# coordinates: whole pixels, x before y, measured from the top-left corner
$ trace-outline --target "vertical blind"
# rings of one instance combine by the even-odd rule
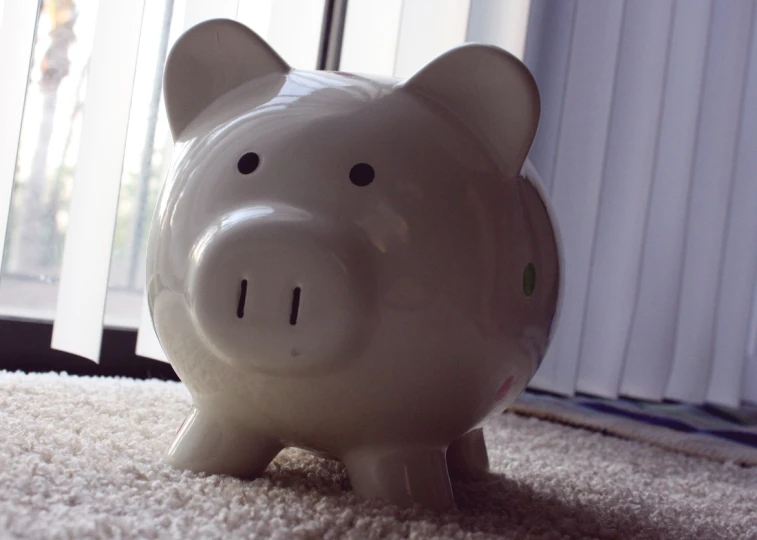
[[[36,28],[38,6],[36,2],[4,0],[0,7],[0,51],[13,51],[13,54],[0,54],[0,72],[3,81],[0,85],[0,148],[0,261],[2,261],[7,230],[18,143],[20,135],[26,88]]]
[[[565,287],[562,314],[549,353],[531,386],[567,395],[580,392],[609,397],[624,395],[652,400],[669,399],[737,406],[741,400],[757,401],[757,45],[755,1],[721,2],[710,0],[394,0],[348,0],[339,69],[405,78],[447,48],[469,41],[497,44],[523,59],[535,75],[542,93],[542,119],[530,157],[540,172],[555,208],[565,250]],[[156,53],[150,22],[160,2],[96,0],[97,8],[62,265],[52,346],[98,361],[101,339],[126,142],[135,111],[133,92],[140,55]],[[164,0],[172,15],[164,49],[186,28],[213,17],[236,18],[259,32],[293,67],[315,69],[325,6],[322,0]],[[5,0],[0,21],[0,46],[15,53],[0,56],[0,258],[3,249],[38,17],[37,1]],[[143,299],[137,346],[138,355],[164,360]]]
[[[540,388],[566,394],[577,391],[610,397],[622,395],[655,400],[666,398],[696,403],[709,402],[730,406],[757,399],[757,362],[754,333],[757,324],[757,162],[755,155],[757,120],[757,42],[755,1],[723,2],[704,0],[633,0],[606,2],[532,0],[526,59],[542,89],[543,121],[530,157],[547,180],[560,226],[566,255],[564,309],[551,349],[533,384]]]

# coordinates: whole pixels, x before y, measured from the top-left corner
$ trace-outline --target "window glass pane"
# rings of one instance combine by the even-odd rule
[[[0,315],[51,319],[54,312],[63,242],[68,218],[68,208],[78,147],[82,109],[86,93],[87,67],[92,45],[98,0],[49,0],[44,2],[40,13],[23,118],[0,287]]]

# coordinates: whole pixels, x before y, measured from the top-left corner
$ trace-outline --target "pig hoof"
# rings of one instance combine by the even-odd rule
[[[175,467],[213,474],[225,474],[245,478],[259,476],[282,448],[281,444],[277,441],[254,432],[245,427],[227,419],[216,417],[194,407],[182,425],[167,452],[166,461]]]
[[[448,474],[444,448],[378,448],[362,449],[348,453],[344,460],[354,491],[363,497],[381,499],[392,504],[407,507],[418,504],[435,511],[443,511],[456,508]]]
[[[451,444],[447,451],[447,464],[450,474],[455,477],[479,478],[486,475],[489,471],[489,463],[487,450],[484,439],[482,428],[477,428],[467,433],[459,438]]]

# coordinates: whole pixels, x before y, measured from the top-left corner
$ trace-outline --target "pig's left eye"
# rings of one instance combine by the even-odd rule
[[[260,161],[258,154],[251,152],[246,152],[239,160],[237,165],[239,173],[246,175],[250,174],[256,170],[259,165]]]
[[[358,163],[352,167],[349,173],[350,180],[355,186],[364,187],[373,182],[375,176],[375,172],[372,166],[366,163]]]

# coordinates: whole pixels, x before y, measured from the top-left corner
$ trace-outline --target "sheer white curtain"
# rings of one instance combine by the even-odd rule
[[[534,73],[542,91],[542,120],[531,155],[551,195],[565,244],[565,298],[558,331],[547,357],[532,386],[564,394],[582,392],[611,397],[622,395],[658,400],[662,398],[736,406],[742,400],[757,401],[757,45],[755,1],[664,0],[348,0],[340,69],[404,77],[447,48],[466,41],[494,43],[522,58]],[[175,0],[120,2],[109,0],[50,0],[59,7],[74,3],[93,5],[91,55],[76,68],[87,82],[82,105],[69,116],[78,133],[76,144],[62,143],[56,177],[71,173],[70,204],[55,216],[65,226],[65,245],[54,273],[57,297],[53,346],[97,361],[107,302],[142,279],[139,245],[145,237],[138,223],[126,234],[119,218],[137,204],[142,215],[153,212],[154,188],[134,187],[132,160],[145,162],[140,142],[148,99],[140,97],[142,67],[160,55],[154,18],[172,13],[166,47],[187,27],[211,17],[235,17],[259,32],[295,67],[315,68],[323,9],[323,0]],[[0,236],[16,246],[6,249],[3,278],[19,276],[14,258],[30,235],[4,233],[9,214],[14,224],[14,200],[34,193],[33,153],[23,146],[28,128],[32,140],[44,132],[44,122],[29,112],[32,88],[42,27],[36,1],[5,0],[0,23],[0,50],[15,52],[0,57]],[[163,110],[152,104],[159,114],[147,163],[158,180],[171,158]],[[163,359],[140,294],[133,309],[139,321],[138,355]],[[128,246],[132,255],[129,265],[114,262]],[[0,280],[0,308],[7,288]]]

